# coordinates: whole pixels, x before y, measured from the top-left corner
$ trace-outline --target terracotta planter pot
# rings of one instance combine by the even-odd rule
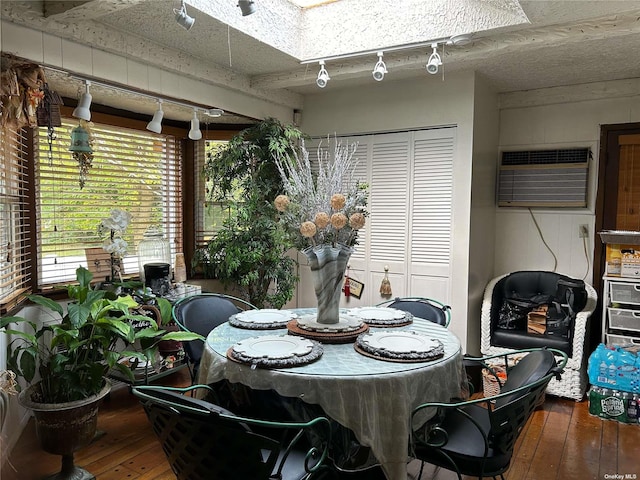
[[[82,400],[64,403],[40,403],[32,400],[32,396],[38,384],[33,385],[19,394],[19,401],[22,406],[33,411],[36,424],[36,433],[42,447],[47,453],[62,455],[62,467],[60,472],[48,478],[52,480],[88,480],[96,478],[91,474],[73,464],[73,452],[89,444],[95,436],[99,403],[109,392],[112,385],[107,381],[104,387],[98,394]]]

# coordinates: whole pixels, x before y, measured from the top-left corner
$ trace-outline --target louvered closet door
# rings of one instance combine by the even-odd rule
[[[370,190],[369,207],[370,215],[365,234],[352,257],[351,276],[366,283],[365,294],[359,303],[371,305],[385,300],[378,291],[385,273],[384,266],[389,266],[389,276],[394,296],[425,296],[449,303],[451,252],[453,169],[453,157],[455,141],[455,128],[445,128],[433,130],[357,137],[350,140],[358,142],[361,165],[366,151],[366,168]],[[359,171],[365,170],[359,165]]]
[[[452,237],[453,175],[453,160],[455,141],[455,128],[447,128],[414,133],[411,193],[408,276],[408,293],[412,295],[426,296],[446,303],[450,303],[450,281]]]
[[[393,292],[396,296],[404,286],[406,275],[408,228],[408,213],[410,202],[408,185],[410,176],[411,133],[397,133],[393,134],[359,137],[360,145],[366,144],[368,152],[369,212],[366,234],[358,248],[358,254],[352,257],[352,275],[365,283],[365,291],[360,303],[368,305],[376,304],[383,300],[379,293],[380,284],[384,276],[384,267],[388,264],[391,283],[399,290]],[[366,252],[366,257],[360,261],[360,252]]]

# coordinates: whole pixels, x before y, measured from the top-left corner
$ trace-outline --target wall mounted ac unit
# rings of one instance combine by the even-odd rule
[[[522,207],[567,207],[574,208],[587,206],[587,193],[590,152],[588,148],[503,152],[499,172],[497,187],[497,200],[498,206]]]

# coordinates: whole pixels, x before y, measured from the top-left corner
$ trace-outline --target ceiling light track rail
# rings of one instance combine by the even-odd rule
[[[426,66],[426,71],[431,74],[435,74],[439,72],[439,67],[443,65],[442,59],[438,51],[438,45],[465,45],[471,41],[471,35],[465,34],[423,42],[393,46],[382,49],[371,50],[355,52],[344,54],[304,60],[299,63],[306,64],[318,62],[320,69],[316,81],[317,87],[324,88],[327,86],[330,77],[326,67],[326,62],[363,56],[372,55],[377,55],[377,62],[374,66],[372,73],[374,80],[378,81],[382,81],[387,71],[386,65],[383,60],[384,53],[405,50],[422,48],[427,46],[431,46],[432,52],[428,59]]]
[[[472,37],[469,35],[459,35],[447,38],[443,38],[422,42],[392,46],[390,47],[366,50],[330,56],[320,57],[303,60],[299,64],[308,64],[323,61],[327,62],[336,60],[354,58],[363,56],[376,55],[381,52],[386,53],[405,50],[416,49],[426,47],[430,47],[434,44],[443,45],[463,45],[469,42]]]

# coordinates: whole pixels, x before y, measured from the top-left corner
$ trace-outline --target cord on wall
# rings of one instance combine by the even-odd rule
[[[583,248],[587,265],[586,271],[583,277],[582,278],[583,282],[587,278],[589,271],[591,267],[590,259],[588,254],[587,245],[587,237],[582,237],[583,243]]]
[[[556,272],[558,261],[556,256],[552,249],[549,246],[546,241],[539,225],[530,207],[528,210],[535,225],[539,235],[543,243],[547,249],[551,254],[553,256],[554,262],[553,272]]]

